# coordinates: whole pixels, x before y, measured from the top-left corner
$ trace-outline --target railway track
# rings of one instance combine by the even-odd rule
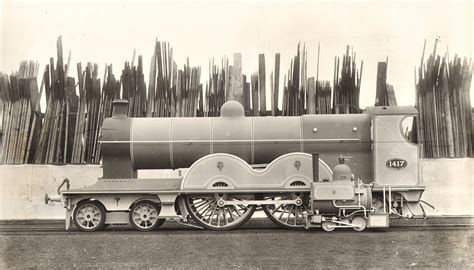
[[[5,221],[0,221],[0,235],[46,235],[50,234],[59,235],[66,235],[85,234],[73,227],[67,232],[65,229],[63,220],[13,220]],[[391,220],[391,227],[400,230],[414,230],[430,228],[465,228],[470,229],[474,228],[474,217],[464,216],[451,216],[449,217],[429,217],[425,219],[408,220],[394,219]],[[279,227],[272,223],[269,219],[263,218],[253,218],[244,225],[237,231],[254,230],[279,229]],[[201,229],[186,226],[173,221],[168,221],[155,232],[178,233],[202,231]],[[135,231],[130,225],[113,225],[103,231],[94,233],[98,234],[118,233],[123,234],[140,234],[141,232]],[[233,231],[219,233],[232,234]]]

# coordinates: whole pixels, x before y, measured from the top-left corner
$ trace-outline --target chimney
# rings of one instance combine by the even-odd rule
[[[129,103],[127,100],[123,99],[115,99],[112,103],[113,110],[112,115],[113,118],[126,118],[128,114],[128,107]]]

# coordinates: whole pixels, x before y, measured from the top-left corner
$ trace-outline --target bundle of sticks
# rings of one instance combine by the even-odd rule
[[[335,59],[334,72],[334,79],[333,86],[334,84],[333,97],[333,109],[336,114],[343,113],[341,114],[350,113],[360,113],[359,104],[360,89],[363,66],[363,61],[361,61],[360,72],[357,68],[355,61],[356,55],[353,50],[349,51],[349,46],[346,47],[346,53],[343,55],[342,64],[337,56]]]
[[[279,99],[280,63],[280,53],[275,53],[274,69],[270,73],[270,91],[269,95],[270,103],[270,108],[267,109],[266,72],[265,54],[259,54],[258,59],[259,66],[258,71],[251,74],[249,83],[247,83],[247,77],[243,74],[244,98],[243,104],[247,115],[258,116],[274,116],[281,115],[281,112],[278,107]]]
[[[175,108],[175,94],[173,90],[177,80],[176,76],[176,65],[173,61],[173,52],[168,43],[156,41],[155,44],[155,48],[151,59],[150,70],[148,94],[147,109],[146,117],[169,117],[173,113],[170,108]]]
[[[45,87],[46,97],[46,110],[42,127],[40,133],[37,150],[34,157],[34,163],[65,163],[69,161],[71,156],[72,146],[70,138],[74,132],[72,128],[75,126],[75,119],[69,119],[69,114],[76,114],[77,106],[71,104],[71,102],[77,101],[75,90],[75,82],[74,78],[68,78],[68,70],[70,59],[70,52],[68,59],[68,65],[63,63],[62,41],[60,36],[57,41],[57,62],[54,66],[54,58],[50,58],[50,64],[46,66],[43,78]]]
[[[86,163],[98,163],[100,159],[100,145],[98,142],[100,135],[100,129],[104,119],[112,115],[112,101],[116,98],[120,98],[120,82],[116,80],[112,72],[112,65],[105,66],[103,86],[101,90],[100,83],[98,76],[98,64],[88,63],[83,73],[81,63],[78,63],[77,70],[79,81],[78,85],[79,93],[79,97],[76,102],[70,101],[78,107],[74,129],[72,157],[70,162],[75,164]]]
[[[332,89],[330,83],[330,81],[317,81],[316,84],[316,113],[319,114],[330,114],[332,113],[331,106],[331,99]]]
[[[386,82],[387,78],[388,59],[384,62],[378,62],[377,74],[376,91],[375,106],[397,106],[396,96],[395,94],[394,87]]]
[[[36,139],[41,123],[37,114],[40,113],[38,87],[36,78],[38,74],[39,64],[32,61],[28,62],[21,62],[19,72],[15,73],[10,76],[0,73],[0,91],[2,98],[2,105],[3,109],[2,118],[2,131],[3,135],[2,154],[2,162],[5,164],[18,164],[25,163],[31,160],[36,150]]]
[[[235,53],[233,56],[233,65],[229,65],[229,59],[225,56],[221,61],[221,67],[215,64],[214,59],[209,60],[209,78],[206,87],[203,103],[203,116],[219,116],[220,112],[220,108],[225,101],[234,100],[242,104],[247,115],[250,113],[250,83],[247,83],[246,76],[242,74],[242,57],[240,53]]]
[[[207,117],[220,116],[220,109],[226,100],[225,93],[226,80],[226,76],[227,72],[225,67],[228,67],[228,59],[222,59],[222,67],[220,67],[214,63],[214,59],[209,61],[209,79],[206,85],[205,97],[204,106],[204,116]]]
[[[176,93],[176,105],[174,109],[172,107],[172,117],[196,117],[198,112],[202,112],[204,106],[202,101],[203,89],[202,85],[200,82],[201,71],[200,67],[191,67],[189,64],[189,57],[186,64],[182,70],[178,70],[177,74]]]
[[[283,94],[283,102],[282,111],[283,115],[292,116],[307,114],[332,114],[331,103],[331,97],[332,89],[329,81],[319,81],[319,61],[320,47],[318,43],[318,52],[316,77],[308,77],[307,70],[307,51],[304,44],[302,50],[300,44],[298,44],[297,55],[290,61],[290,69],[284,80],[285,82]]]
[[[306,107],[306,114],[331,114],[331,95],[332,91],[331,86],[329,81],[318,81],[319,73],[319,62],[320,46],[318,43],[317,71],[316,78],[312,77],[308,78],[307,81]]]
[[[472,144],[472,116],[470,100],[470,87],[472,76],[472,70],[471,61],[456,56],[450,61],[447,52],[443,58],[436,54],[438,40],[436,40],[432,54],[424,62],[424,54],[426,46],[426,40],[424,47],[417,79],[415,70],[416,96],[416,106],[420,112],[418,124],[415,138],[422,146],[424,157],[430,158],[451,157],[464,157],[473,155]]]
[[[98,142],[100,134],[100,128],[105,118],[112,116],[112,100],[120,97],[120,82],[117,81],[112,73],[112,66],[106,66],[104,74],[104,84],[102,88],[98,74],[98,64],[88,63],[84,71],[81,63],[77,63],[77,72],[78,84],[76,85],[74,78],[67,76],[69,68],[69,59],[67,65],[63,65],[62,42],[60,36],[57,42],[57,65],[52,57],[44,72],[45,96],[47,105],[37,145],[38,150],[30,162],[41,164],[47,163],[54,164],[71,163],[75,164],[90,163],[98,163],[100,159],[100,146]],[[76,86],[78,86],[79,97],[76,92]]]
[[[186,65],[182,69],[178,69],[178,65],[173,60],[173,51],[168,42],[164,42],[156,41],[153,55],[151,59],[148,94],[148,99],[146,109],[146,117],[193,117],[197,115],[198,108],[202,112],[202,86],[200,83],[200,67],[190,67],[188,57]]]
[[[302,50],[300,44],[298,44],[297,49],[297,55],[292,58],[290,62],[290,68],[287,75],[285,75],[284,82],[285,82],[283,96],[283,106],[282,111],[284,116],[294,116],[301,115],[305,113],[305,101],[306,97],[307,85],[307,51],[304,44]]]
[[[131,62],[125,62],[119,81],[115,78],[111,65],[105,66],[102,84],[99,75],[99,68],[97,64],[89,63],[83,68],[81,63],[77,63],[77,85],[74,77],[69,77],[71,53],[64,64],[62,41],[60,36],[56,42],[57,60],[51,58],[49,64],[45,68],[39,93],[37,83],[38,64],[22,62],[20,72],[10,75],[0,75],[2,153],[2,163],[77,164],[100,162],[100,129],[105,118],[112,116],[112,100],[120,98],[129,100],[128,116],[133,117],[210,117],[219,116],[221,107],[227,100],[235,100],[243,104],[246,116],[321,114],[333,113],[331,106],[331,86],[329,81],[319,81],[319,45],[318,49],[318,69],[316,77],[307,77],[307,51],[305,45],[298,44],[296,56],[293,57],[288,74],[284,78],[284,86],[280,95],[280,53],[275,54],[274,68],[269,71],[269,90],[267,86],[267,70],[265,54],[258,54],[258,70],[249,77],[242,73],[242,54],[234,53],[232,65],[227,57],[223,58],[220,66],[215,64],[213,59],[209,61],[209,77],[204,90],[201,82],[201,68],[190,66],[189,57],[180,69],[173,59],[173,50],[168,42],[156,41],[151,61],[148,88],[144,79],[142,57],[138,56],[137,64],[135,64],[135,50]],[[337,87],[334,97],[336,106],[351,104],[358,107],[358,98],[360,86],[360,76],[356,71],[354,56],[347,52],[343,59],[340,79],[338,60],[336,69],[335,80]],[[41,113],[40,102],[42,95],[46,102],[45,114]],[[283,97],[281,111],[279,108],[280,96]]]
[[[144,78],[143,69],[143,65],[142,56],[138,56],[138,66],[134,66],[135,51],[134,55],[131,65],[129,62],[125,62],[124,67],[121,78],[122,86],[122,98],[129,101],[129,107],[128,116],[133,117],[144,117],[146,114],[146,108],[147,104],[146,95],[146,86]]]

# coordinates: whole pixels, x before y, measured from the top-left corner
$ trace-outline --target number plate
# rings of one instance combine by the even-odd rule
[[[401,159],[395,158],[397,159],[393,159],[387,160],[386,165],[388,168],[397,169],[402,169],[406,167],[407,165],[407,161],[403,159]]]

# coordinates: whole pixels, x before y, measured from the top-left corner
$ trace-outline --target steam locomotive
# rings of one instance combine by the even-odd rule
[[[350,228],[359,231],[369,228],[387,228],[391,217],[423,217],[424,212],[419,200],[425,188],[422,184],[419,165],[420,148],[405,137],[404,123],[417,115],[415,107],[368,107],[359,114],[285,116],[271,117],[245,117],[242,105],[235,101],[228,101],[222,106],[220,117],[202,118],[127,118],[128,101],[116,100],[113,104],[113,116],[104,120],[100,139],[102,155],[103,176],[93,185],[77,189],[69,189],[69,180],[65,179],[58,189],[58,195],[46,195],[45,202],[61,202],[66,209],[66,229],[70,228],[71,219],[80,231],[94,231],[102,229],[111,224],[131,224],[136,230],[153,231],[168,219],[186,225],[213,230],[229,230],[239,227],[251,217],[256,209],[261,210],[276,224],[289,229],[321,227],[325,232],[339,228]],[[178,169],[178,177],[157,179],[137,178],[137,169]]]

